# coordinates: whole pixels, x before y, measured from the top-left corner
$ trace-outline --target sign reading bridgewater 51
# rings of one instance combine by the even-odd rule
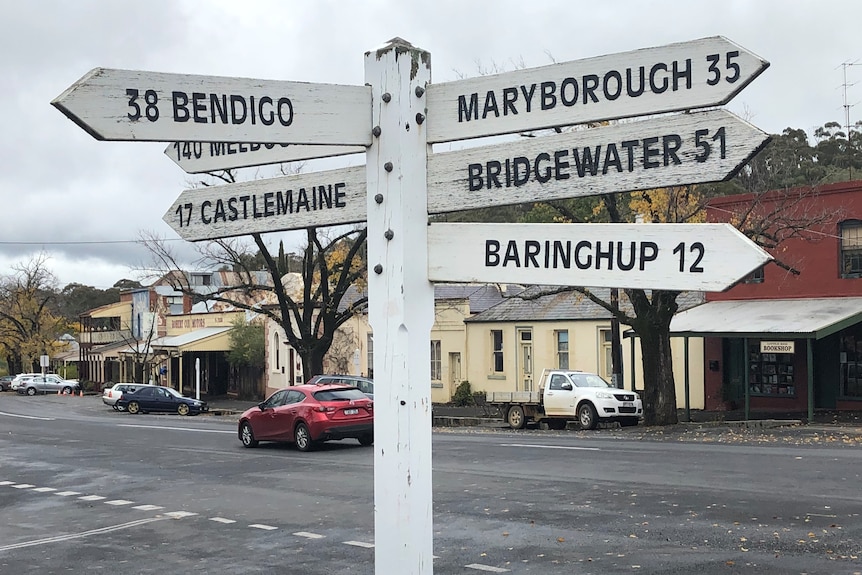
[[[769,66],[768,62],[721,36],[698,40],[480,77],[428,85],[428,143],[480,137],[712,106],[725,104]]]
[[[566,198],[723,180],[733,176],[769,139],[768,135],[725,110],[713,110],[618,124],[537,138],[525,138],[514,142],[430,155],[428,159],[428,213],[442,213],[473,208]]]
[[[371,140],[370,114],[371,98],[369,87],[175,74],[96,68],[84,76],[51,103],[98,140],[238,142],[309,144],[370,145]]]

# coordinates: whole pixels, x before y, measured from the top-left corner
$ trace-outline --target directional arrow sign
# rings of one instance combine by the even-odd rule
[[[182,237],[190,242],[259,233],[361,222],[366,220],[366,167],[360,166],[277,178],[184,190],[162,219]]]
[[[428,204],[430,213],[442,213],[482,207],[567,198],[724,180],[730,177],[769,140],[768,135],[729,112],[722,110],[713,110],[573,131],[557,135],[535,138],[524,138],[514,142],[430,155],[428,159]]]
[[[198,173],[271,164],[365,152],[366,148],[362,146],[331,146],[247,143],[235,142],[172,142],[163,152],[187,173]]]
[[[427,135],[430,143],[526,131],[725,104],[768,67],[769,63],[725,38],[719,36],[699,40],[480,77],[428,86]]]
[[[729,224],[454,224],[434,223],[428,227],[429,280],[443,282],[469,282],[681,290],[721,291],[770,260],[771,256]]]
[[[266,142],[303,144],[369,145],[371,140],[370,87],[352,86],[175,74],[96,68],[82,78],[51,103],[98,140],[238,142]]]

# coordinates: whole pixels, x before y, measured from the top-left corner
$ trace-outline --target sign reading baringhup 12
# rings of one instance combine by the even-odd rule
[[[769,66],[768,62],[721,36],[698,40],[468,79],[428,85],[428,140],[432,143],[526,131],[713,106],[725,104]]]
[[[303,144],[369,145],[371,138],[370,114],[371,98],[369,87],[176,74],[97,68],[84,76],[51,103],[98,140],[241,142]]]

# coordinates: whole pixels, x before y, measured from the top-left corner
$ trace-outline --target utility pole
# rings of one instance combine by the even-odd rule
[[[620,324],[617,316],[613,315],[611,319],[611,352],[612,374],[612,383],[616,388],[623,389],[622,359],[622,354],[620,336]],[[619,312],[619,295],[618,288],[611,288],[610,293],[611,306],[615,312]]]

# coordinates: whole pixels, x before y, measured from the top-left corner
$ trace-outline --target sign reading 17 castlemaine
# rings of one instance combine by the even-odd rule
[[[175,74],[96,68],[84,76],[51,103],[98,140],[241,142],[300,144],[369,145],[371,140],[370,114],[371,98],[369,87]]]
[[[723,37],[718,36],[686,42],[445,83],[429,85],[427,133],[431,143],[534,130],[644,115],[721,105],[725,104],[769,66],[768,62]]]

